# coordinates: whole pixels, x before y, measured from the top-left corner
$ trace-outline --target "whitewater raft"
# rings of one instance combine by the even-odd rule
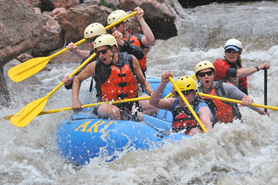
[[[99,157],[104,158],[105,161],[111,161],[120,156],[123,151],[129,151],[141,149],[142,150],[151,150],[163,146],[167,142],[173,142],[189,137],[183,134],[168,132],[171,128],[172,117],[172,113],[161,109],[156,117],[144,116],[144,123],[122,120],[112,120],[98,119],[95,115],[91,114],[91,109],[87,108],[77,114],[73,115],[70,119],[65,120],[58,129],[57,134],[57,144],[59,153],[67,160],[73,163],[81,166],[89,163],[92,158]],[[160,80],[152,78],[151,79],[147,79],[154,89],[159,85]],[[171,85],[168,84],[163,93],[162,97],[166,96],[167,94],[171,92]]]

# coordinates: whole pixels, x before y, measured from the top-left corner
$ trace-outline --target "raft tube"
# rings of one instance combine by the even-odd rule
[[[72,118],[64,121],[58,129],[57,134],[57,144],[59,153],[67,160],[73,163],[81,166],[89,163],[91,158],[99,157],[104,158],[104,160],[108,162],[113,160],[120,156],[123,151],[128,151],[141,149],[142,150],[150,150],[161,147],[167,142],[173,142],[190,137],[183,134],[174,133],[168,134],[171,127],[171,122],[168,121],[172,115],[165,111],[161,110],[156,117],[144,116],[144,120],[146,124],[138,122],[125,120],[112,120],[98,119],[95,115],[83,113],[90,109],[84,109],[84,110],[72,116]],[[154,90],[159,84],[161,80],[154,79],[148,79]],[[164,92],[163,96],[166,96],[171,90],[171,85],[167,86]]]

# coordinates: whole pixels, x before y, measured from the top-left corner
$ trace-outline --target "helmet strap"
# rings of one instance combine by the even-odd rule
[[[117,52],[115,52],[115,47],[112,46],[111,48],[112,54],[112,62],[110,63],[116,64],[116,61],[115,63],[114,59],[115,54],[117,54]]]

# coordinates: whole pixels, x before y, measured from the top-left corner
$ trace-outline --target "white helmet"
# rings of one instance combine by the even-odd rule
[[[116,10],[112,12],[107,18],[107,24],[109,25],[127,16],[128,15],[125,11],[121,10]],[[128,19],[124,20],[126,21],[122,21],[124,22],[128,21]]]
[[[111,47],[115,45],[117,47],[118,47],[117,43],[114,37],[110,34],[104,34],[96,38],[95,42],[94,43],[94,47],[95,51],[98,47],[109,45],[107,46],[111,46]]]
[[[99,36],[103,34],[106,34],[106,31],[103,25],[99,23],[95,23],[88,25],[84,31],[84,38],[87,39],[93,37]]]
[[[229,39],[225,44],[225,48],[224,46],[225,51],[229,49],[233,49],[237,51],[238,53],[241,49],[242,51],[242,44],[239,40],[235,39]]]

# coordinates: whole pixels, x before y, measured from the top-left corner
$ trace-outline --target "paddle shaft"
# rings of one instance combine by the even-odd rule
[[[213,99],[216,99],[228,102],[236,103],[241,104],[242,102],[243,101],[233,99],[227,98],[216,96],[211,95],[197,92],[196,94],[201,96]],[[278,107],[276,107],[264,105],[253,103],[251,103],[251,106],[258,107],[259,107],[272,110],[277,111],[278,111]],[[172,93],[168,94],[171,95],[168,97],[172,97],[173,95]]]
[[[172,78],[173,77],[169,77],[169,79],[175,88],[178,92],[178,93],[181,97],[187,106],[194,117],[201,127],[204,132],[207,132],[206,128],[204,126],[199,118],[195,112],[192,108],[191,106],[186,99],[182,93],[179,88],[176,84]]]
[[[173,96],[173,94],[171,92],[162,99],[166,99]],[[195,80],[196,80],[196,77],[194,73],[191,77]]]
[[[135,10],[134,12],[119,20],[105,27],[105,30],[107,30],[116,25],[129,18],[132,16],[133,16],[137,13]],[[65,48],[60,51],[48,57],[52,58],[51,59],[59,55],[68,50],[69,49]],[[77,46],[86,41],[86,40],[84,37],[83,39],[75,43],[74,46]]]
[[[268,69],[264,68],[264,105],[267,105],[267,70]],[[265,107],[264,111],[267,112],[267,110]]]
[[[142,100],[146,100],[150,99],[150,96],[148,96],[146,97],[132,98],[123,100],[119,100],[110,102],[101,102],[90,104],[82,105],[82,108],[92,107],[97,106],[103,104],[113,104],[122,103],[138,101]],[[39,115],[43,115],[48,114],[57,113],[61,111],[70,110],[72,110],[72,107],[66,107],[64,108],[56,109],[43,111],[38,114]],[[10,120],[12,116],[15,116],[13,115],[8,115],[3,118],[6,120]]]
[[[69,77],[72,77],[73,76],[79,71],[93,59],[96,55],[94,52],[89,58],[85,60],[82,64],[69,75]],[[63,80],[59,85],[55,87],[52,91],[48,93],[48,94],[44,97],[48,99],[51,95],[59,89],[64,83]]]
[[[222,97],[215,96],[207,94],[202,93],[198,93],[198,91],[196,94],[201,96],[210,98],[215,99],[216,99],[228,102],[236,103],[241,104],[242,102],[243,101],[231,99]],[[251,106],[259,107],[267,109],[269,109],[273,110],[278,111],[278,107],[273,107],[265,105],[258,104],[252,103],[251,102]]]
[[[105,27],[105,30],[109,29],[114,26],[120,23],[126,19],[127,19],[132,16],[133,16],[137,13],[136,11],[119,20]],[[60,51],[56,53],[51,55],[52,56],[49,56],[50,59],[51,57],[51,59],[63,53],[69,49],[65,48]],[[74,46],[77,46],[85,42],[87,40],[84,38],[82,39],[81,40],[76,42],[75,44],[74,42]]]

